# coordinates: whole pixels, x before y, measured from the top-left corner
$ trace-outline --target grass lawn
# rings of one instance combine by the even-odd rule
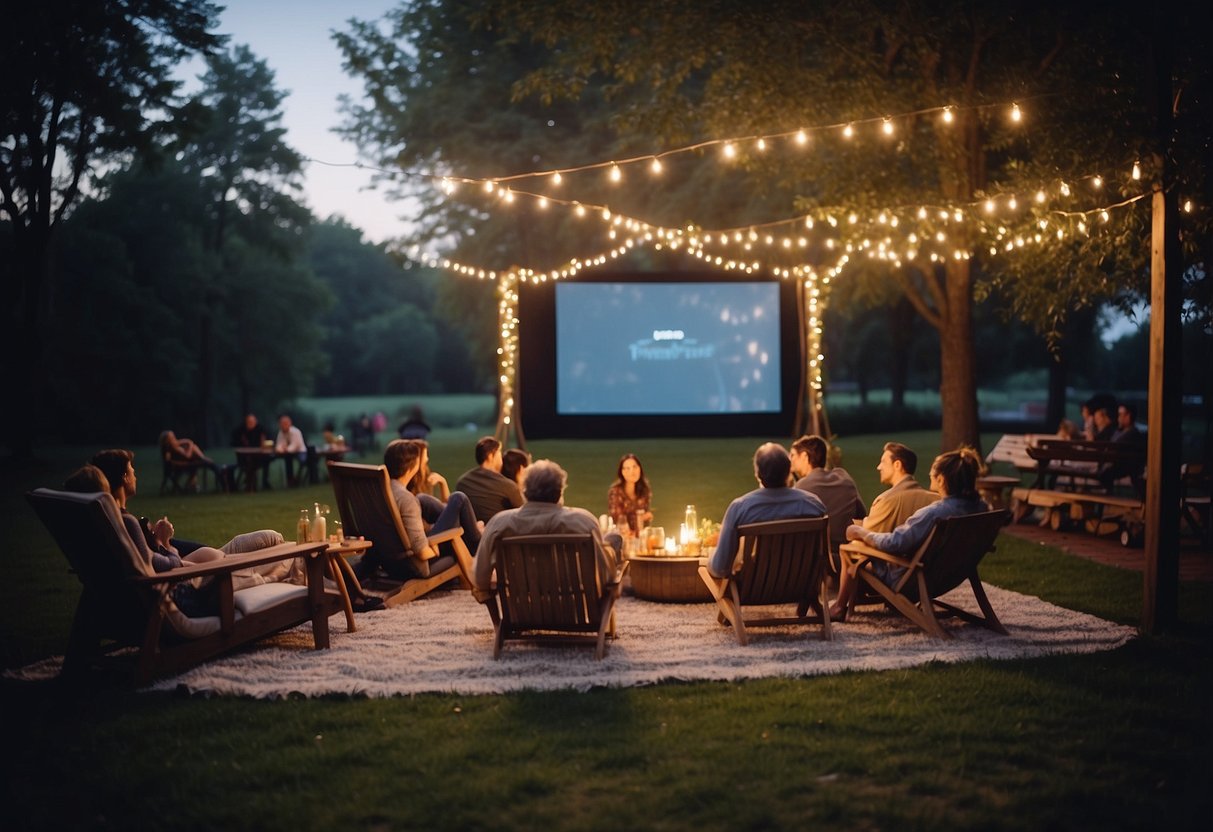
[[[855,829],[1206,829],[1213,814],[1213,639],[1213,584],[1181,586],[1181,628],[1107,653],[739,683],[693,683],[579,693],[530,693],[480,697],[432,695],[374,701],[341,698],[268,702],[140,694],[102,678],[86,691],[0,681],[6,708],[0,738],[7,749],[0,828],[328,829],[332,828],[591,829],[801,829],[816,824]],[[5,668],[63,651],[79,585],[20,494],[36,485],[56,485],[94,449],[48,450],[37,465],[0,469],[7,543],[0,603]],[[535,441],[531,452],[560,461],[571,473],[566,502],[601,513],[620,453],[636,451],[654,485],[656,523],[676,527],[687,502],[717,521],[731,498],[754,486],[749,460],[759,438],[713,440]],[[1142,577],[1005,536],[982,567],[986,581],[1123,623],[1138,622]],[[143,491],[131,504],[141,514],[173,517],[179,535],[217,544],[236,532],[268,526],[290,534],[300,507],[332,497],[327,486],[246,494],[159,497],[156,454],[137,448]],[[470,466],[475,433],[453,428],[432,435],[431,464],[452,482]],[[879,491],[874,468],[885,436],[841,440],[844,463],[868,499]],[[897,436],[922,452],[924,470],[939,445],[936,433]]]

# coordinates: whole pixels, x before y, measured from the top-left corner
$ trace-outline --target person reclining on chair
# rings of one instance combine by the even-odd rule
[[[620,535],[609,535],[604,539],[597,520],[590,512],[582,508],[572,508],[563,506],[563,496],[567,483],[567,472],[553,460],[537,460],[527,467],[523,476],[523,495],[526,501],[521,507],[503,510],[495,515],[486,525],[474,558],[473,583],[478,590],[490,590],[497,557],[498,541],[503,538],[526,535],[554,534],[559,535],[588,534],[593,537],[599,581],[603,584],[613,582],[618,571],[618,554],[622,541]]]
[[[354,568],[359,581],[366,582],[380,566],[393,579],[404,580],[431,575],[429,561],[440,555],[428,543],[422,503],[409,487],[425,463],[426,445],[422,441],[397,439],[389,443],[384,454],[384,462],[390,482],[390,486],[406,535],[409,549],[391,557],[385,557],[373,548]],[[428,533],[434,534],[458,527],[462,528],[464,541],[469,551],[474,551],[480,540],[480,530],[467,496],[457,490],[450,493],[444,504],[432,497],[433,504],[442,508],[433,518]]]
[[[164,430],[159,437],[159,444],[162,455],[171,463],[179,465],[198,465],[207,467],[214,472],[219,487],[224,490],[230,490],[229,467],[219,463],[207,456],[193,440],[186,438],[178,438],[173,430]],[[186,485],[187,490],[196,490],[197,486],[195,469],[191,469]]]
[[[94,455],[92,462],[73,474],[65,484],[66,491],[96,492],[102,484],[115,500],[128,536],[139,553],[156,573],[167,572],[186,563],[206,563],[231,555],[255,551],[284,542],[281,534],[270,529],[238,535],[219,548],[173,539],[174,526],[165,516],[152,524],[128,511],[127,501],[137,493],[137,477],[133,463],[133,453],[124,449],[108,449]],[[234,573],[234,588],[238,589],[278,581],[301,584],[305,582],[303,564],[297,559],[250,568]],[[217,614],[218,597],[207,591],[210,580],[183,581],[174,588],[173,599],[183,614],[189,617],[199,617]]]
[[[921,508],[891,532],[875,532],[855,523],[847,527],[847,539],[861,541],[886,553],[910,555],[929,537],[938,520],[948,517],[972,514],[990,510],[989,506],[976,492],[976,482],[981,466],[981,461],[974,449],[964,447],[939,455],[934,461],[929,474],[931,489],[941,495],[940,499]],[[842,620],[859,581],[850,569],[841,571],[838,597],[830,610],[830,617]],[[863,568],[869,568],[889,587],[895,586],[905,569],[884,561],[869,561]]]
[[[709,573],[714,577],[720,578],[732,575],[739,546],[738,526],[771,520],[820,517],[826,515],[826,508],[820,499],[812,493],[788,486],[791,469],[791,462],[788,452],[777,443],[765,443],[758,448],[753,457],[754,473],[760,487],[733,500],[726,510],[721,526],[717,547],[708,564]]]

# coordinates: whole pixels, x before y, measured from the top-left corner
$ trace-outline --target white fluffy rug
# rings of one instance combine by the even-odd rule
[[[183,688],[194,693],[272,698],[337,694],[380,697],[431,692],[483,694],[523,690],[576,689],[646,685],[669,680],[734,680],[774,676],[797,677],[851,670],[876,671],[930,663],[1029,657],[1061,653],[1086,653],[1116,648],[1134,636],[1136,630],[987,585],[990,601],[1010,635],[1005,636],[953,619],[943,624],[956,638],[944,641],[929,638],[898,615],[872,607],[833,627],[833,641],[821,641],[818,626],[751,629],[750,645],[738,646],[731,627],[718,625],[714,604],[658,604],[624,596],[617,606],[618,639],[610,643],[604,661],[594,661],[592,648],[540,646],[507,642],[499,661],[492,658],[493,631],[486,609],[464,591],[440,592],[401,607],[357,616],[357,632],[346,634],[343,616],[331,618],[332,649],[312,651],[309,624],[152,685],[150,691]],[[52,659],[5,675],[29,679],[55,672],[58,662]],[[964,588],[947,597],[964,608],[975,609],[971,593]]]
[[[821,641],[817,626],[751,629],[750,645],[738,646],[731,627],[717,624],[715,604],[658,604],[624,596],[617,606],[617,635],[602,661],[594,661],[592,648],[540,646],[507,642],[499,661],[492,658],[493,631],[486,609],[464,591],[442,592],[400,607],[357,616],[357,632],[346,634],[341,616],[332,617],[332,648],[327,651],[310,650],[310,624],[154,685],[155,690],[184,686],[194,692],[265,697],[342,693],[377,697],[428,692],[495,693],[527,689],[588,689],[598,686],[619,687],[651,684],[667,680],[732,680],[773,676],[804,676],[850,670],[886,670],[936,661],[952,662],[1089,652],[1114,648],[1130,640],[1136,630],[1045,603],[1040,599],[986,586],[994,608],[1011,635],[1007,637],[954,619],[944,624],[956,637],[946,641],[931,639],[901,617],[873,607],[833,627],[833,641]],[[954,592],[954,603],[975,609],[971,593],[965,589]]]

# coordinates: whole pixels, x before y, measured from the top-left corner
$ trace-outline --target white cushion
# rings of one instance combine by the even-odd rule
[[[285,583],[266,583],[239,591],[234,594],[234,606],[238,617],[254,614],[289,599],[299,597],[307,597],[308,587]]]

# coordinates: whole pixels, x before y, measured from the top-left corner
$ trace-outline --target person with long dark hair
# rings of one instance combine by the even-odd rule
[[[653,515],[651,504],[652,490],[638,457],[632,453],[626,453],[620,459],[615,480],[608,490],[608,513],[624,537],[629,537],[638,533],[639,529],[652,522]]]

